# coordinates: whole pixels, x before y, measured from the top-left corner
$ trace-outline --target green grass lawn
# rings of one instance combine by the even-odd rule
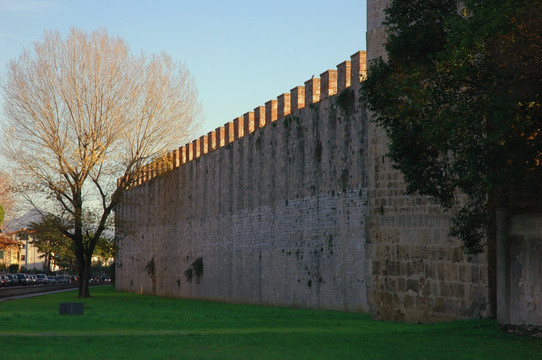
[[[509,334],[501,331],[494,320],[471,320],[427,325],[390,323],[371,320],[368,315],[342,312],[239,305],[163,298],[115,292],[112,287],[91,288],[92,299],[78,300],[76,290],[32,298],[0,302],[0,359],[271,359],[536,359],[542,359],[542,341]],[[59,315],[59,302],[85,302],[84,315]]]

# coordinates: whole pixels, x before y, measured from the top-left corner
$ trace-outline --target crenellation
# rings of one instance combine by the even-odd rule
[[[265,106],[259,106],[254,109],[255,127],[257,129],[265,127],[267,125],[266,112]]]
[[[337,89],[338,93],[340,93],[351,85],[351,62],[347,60],[341,63],[337,66]]]
[[[270,100],[265,103],[265,111],[267,122],[268,123],[276,121],[278,118],[278,101],[276,100]]]
[[[143,166],[140,170],[138,175],[138,179],[137,184],[140,185],[144,183],[145,181],[145,167]]]
[[[320,75],[321,81],[321,87],[320,92],[321,96],[321,100],[325,99],[336,94],[337,92],[337,70],[328,70]]]
[[[208,150],[209,152],[213,151],[217,149],[217,140],[216,131],[210,131],[207,136],[208,144]]]
[[[357,90],[361,81],[366,78],[367,71],[366,70],[366,51],[359,51],[351,55],[351,84]]]
[[[146,181],[149,181],[153,179],[153,175],[152,171],[153,165],[152,163],[148,163],[146,167]]]
[[[296,87],[291,89],[290,94],[291,92],[291,112],[293,112],[304,108],[305,106],[305,87],[303,86],[298,86]]]
[[[195,159],[194,152],[194,144],[195,143],[191,142],[187,144],[186,143],[187,151],[187,162],[192,161]]]
[[[220,148],[225,146],[226,145],[226,141],[225,137],[226,137],[225,127],[223,126],[220,127],[216,129],[217,148]]]
[[[209,152],[208,141],[208,136],[206,135],[202,135],[200,138],[200,151],[201,155],[204,155],[208,153]]]
[[[246,135],[264,127],[268,124],[302,109],[307,105],[317,103],[330,97],[350,86],[353,78],[361,78],[355,75],[356,71],[365,71],[365,66],[361,64],[365,57],[365,51],[360,51],[351,56],[352,61],[345,61],[337,66],[337,70],[328,70],[321,74],[321,78],[313,78],[305,82],[305,86],[298,86],[291,89],[289,93],[284,93],[278,96],[276,100],[270,100],[263,106],[256,107],[253,112],[248,112],[228,123],[172,152],[173,169],[179,167],[219,148],[229,144]],[[148,175],[143,174],[137,183],[141,184],[155,177],[161,170],[157,169],[153,173],[152,166],[148,166]],[[351,64],[357,63],[357,67]]]
[[[278,96],[278,111],[277,115],[279,119],[290,114],[291,112],[291,94],[289,93],[285,93]]]
[[[313,77],[313,78],[305,82],[305,106],[310,105],[316,103],[320,101],[320,78],[317,78]]]
[[[157,162],[153,162],[150,164],[151,170],[151,174],[150,178],[153,179],[157,177],[158,175],[158,164]]]
[[[234,119],[234,128],[235,138],[236,140],[245,136],[245,127],[244,123],[245,121],[243,116],[241,116]]]
[[[244,121],[244,133],[247,134],[252,133],[256,130],[255,123],[255,119],[254,112],[248,112],[243,115]]]
[[[174,169],[175,167],[175,149],[174,151],[168,152],[166,155],[167,162],[167,166],[164,169],[164,173]]]
[[[174,168],[179,168],[177,167],[181,166],[180,151],[180,150],[178,147],[177,149],[173,150],[173,163]]]
[[[200,157],[201,155],[201,142],[200,138],[199,138],[192,141],[193,147],[193,156],[192,160],[194,160]]]
[[[142,182],[144,183],[150,180],[149,173],[149,164],[146,164],[142,169]]]
[[[180,156],[181,164],[182,165],[186,164],[188,161],[188,149],[186,145],[183,146],[179,148],[180,152]]]
[[[231,121],[225,124],[225,145],[227,145],[231,143],[235,140],[235,134],[234,121]]]

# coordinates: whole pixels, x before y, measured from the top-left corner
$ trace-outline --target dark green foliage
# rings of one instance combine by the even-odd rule
[[[9,273],[14,274],[14,273],[18,273],[20,269],[20,268],[18,264],[11,264],[8,269]]]
[[[30,228],[33,232],[32,243],[42,254],[40,258],[44,258],[45,272],[50,272],[52,263],[64,270],[74,270],[77,266],[75,251],[73,241],[62,233],[61,228],[68,225],[61,225],[55,216],[46,213],[41,220],[30,224]],[[113,242],[103,237],[101,237],[96,240],[94,255],[101,260],[107,260],[112,258],[115,250]],[[87,235],[83,235],[83,242],[86,246],[89,240]],[[24,237],[24,234],[19,235]],[[100,266],[101,264],[94,264]]]
[[[62,269],[67,270],[73,270],[76,266],[76,260],[73,242],[60,231],[57,220],[53,215],[45,214],[41,220],[30,224],[30,229],[34,232],[32,243],[39,251],[42,255],[41,256],[44,260],[44,269],[48,274],[51,270],[51,266],[53,263]]]
[[[364,87],[370,110],[374,112],[376,122],[385,129],[390,140],[388,155],[404,176],[409,194],[415,192],[429,196],[445,208],[456,207],[458,191],[468,197],[454,219],[451,234],[463,240],[467,253],[476,254],[483,250],[490,215],[497,206],[518,209],[539,208],[542,201],[542,138],[540,129],[542,125],[542,3],[523,0],[486,0],[452,1],[419,0],[411,2],[393,0],[387,12],[386,23],[389,27],[386,48],[389,60],[377,59],[370,64],[369,75]]]

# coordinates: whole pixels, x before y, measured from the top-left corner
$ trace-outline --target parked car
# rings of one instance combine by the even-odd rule
[[[16,273],[15,276],[17,277],[19,285],[24,286],[30,285],[31,283],[27,275],[22,273]]]
[[[29,280],[29,285],[37,285],[38,283],[37,275],[33,274],[29,274],[31,275],[27,275]]]
[[[0,275],[0,287],[5,287],[10,286],[11,280],[5,275]]]
[[[7,274],[4,276],[8,276],[8,277],[10,280],[10,286],[17,286],[19,285],[19,281],[17,276],[14,275],[16,274]]]
[[[70,283],[70,278],[66,276],[56,276],[55,278],[55,282],[58,283]]]
[[[37,283],[40,284],[47,285],[48,283],[48,279],[46,274],[38,274],[36,275],[37,279]]]
[[[48,284],[55,284],[55,277],[53,276],[48,276],[47,279],[48,280]]]

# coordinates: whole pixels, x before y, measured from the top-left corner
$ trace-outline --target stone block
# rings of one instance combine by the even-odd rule
[[[450,316],[451,317],[458,313],[458,306],[457,299],[452,298],[449,298],[445,299],[445,309],[446,315]]]
[[[404,305],[405,309],[409,310],[416,308],[416,296],[408,295],[404,295]]]
[[[418,281],[413,279],[408,279],[407,282],[407,291],[412,291],[416,293],[418,293],[419,288],[418,285]]]
[[[459,267],[459,281],[462,282],[466,283],[471,281],[471,265],[467,264],[461,264]]]
[[[432,295],[432,288],[431,283],[427,282],[429,283],[425,283],[422,288],[422,294],[424,297],[428,297]]]
[[[465,287],[463,284],[457,283],[453,285],[454,291],[454,296],[458,298],[464,298],[465,296]]]
[[[445,310],[445,299],[442,297],[436,297],[434,303],[434,312],[437,313],[443,313]]]
[[[479,270],[479,266],[477,265],[471,265],[471,272],[470,277],[471,275],[471,281],[474,283],[478,283],[480,280]]]
[[[451,291],[450,283],[441,281],[439,284],[439,295],[443,297],[447,297],[452,296]]]
[[[407,290],[407,288],[406,279],[402,277],[399,277],[397,283],[397,288],[398,292],[406,292]]]

